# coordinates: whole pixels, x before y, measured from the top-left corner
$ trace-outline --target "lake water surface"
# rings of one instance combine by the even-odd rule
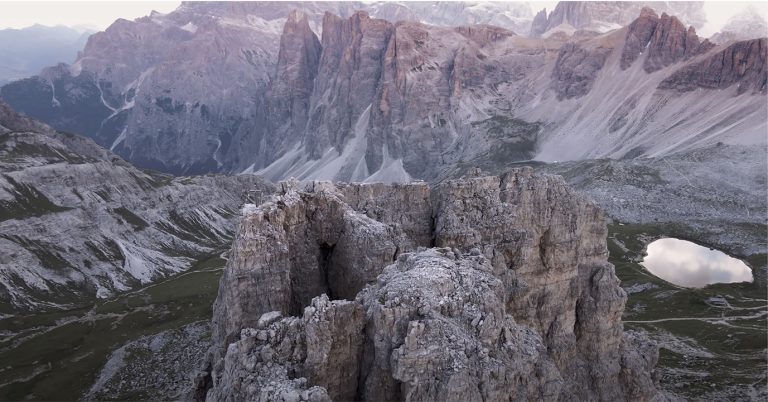
[[[707,248],[688,241],[671,238],[663,238],[650,243],[647,248],[647,254],[641,263],[647,270],[662,279],[679,286],[697,288],[716,283],[753,282],[752,270],[742,261],[732,257],[720,251]]]

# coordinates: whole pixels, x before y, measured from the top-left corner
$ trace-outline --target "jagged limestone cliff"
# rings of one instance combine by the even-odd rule
[[[400,185],[283,182],[280,194],[243,216],[214,309],[214,344],[207,369],[197,378],[196,398],[212,400],[641,400],[662,399],[652,374],[657,357],[656,348],[635,334],[623,332],[620,318],[626,297],[607,259],[606,228],[602,212],[569,189],[559,177],[534,175],[530,169],[520,169],[498,177],[479,177],[449,181],[432,188],[422,182]]]

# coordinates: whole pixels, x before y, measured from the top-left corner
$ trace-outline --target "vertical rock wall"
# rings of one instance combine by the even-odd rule
[[[499,177],[480,177],[449,181],[432,188],[420,182],[406,185],[308,183],[283,183],[283,193],[243,218],[214,309],[214,333],[208,399],[303,400],[646,400],[660,398],[652,375],[657,350],[640,337],[623,333],[621,315],[626,297],[607,259],[606,228],[602,211],[570,190],[559,177],[534,175],[531,169],[521,169]]]

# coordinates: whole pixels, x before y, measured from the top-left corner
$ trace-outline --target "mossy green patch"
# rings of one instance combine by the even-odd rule
[[[189,271],[136,291],[126,293],[109,300],[99,302],[87,309],[5,318],[0,320],[0,329],[18,334],[0,344],[0,359],[5,369],[0,371],[0,400],[76,400],[81,398],[93,382],[111,352],[122,344],[140,337],[183,326],[189,323],[210,318],[212,305],[218,289],[218,281],[225,262],[218,254],[197,262]]]

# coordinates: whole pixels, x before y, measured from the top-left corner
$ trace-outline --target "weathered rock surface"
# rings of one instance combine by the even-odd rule
[[[646,72],[652,72],[682,60],[684,60],[711,49],[714,45],[705,40],[704,43],[700,42],[695,30],[692,26],[686,30],[685,26],[675,17],[663,13],[660,18],[654,32],[648,45],[648,53],[644,63],[644,68]]]
[[[288,177],[312,180],[395,182],[418,178],[433,180],[444,170],[466,171],[467,167],[534,159],[556,160],[675,152],[719,142],[764,142],[758,123],[766,114],[759,98],[718,99],[732,94],[711,92],[693,99],[658,90],[656,86],[684,63],[695,63],[694,56],[709,49],[710,44],[700,44],[693,30],[685,30],[676,18],[660,18],[648,8],[632,27],[602,35],[527,39],[498,28],[479,25],[449,29],[412,22],[393,24],[359,13],[347,19],[328,16],[319,71],[312,94],[311,115],[301,140],[280,150],[270,149],[270,154],[280,158],[260,160],[245,170],[277,180]],[[643,50],[650,69],[660,68],[665,73],[651,74],[619,70],[619,65],[629,66]],[[718,130],[725,121],[740,121],[741,130]],[[352,62],[340,62],[337,72],[327,66],[335,66],[342,48]],[[700,118],[701,108],[724,110]],[[331,33],[348,28],[351,40]],[[661,124],[671,118],[678,122],[673,128]],[[357,91],[349,92],[350,76],[357,85]],[[655,51],[644,51],[653,44]],[[732,115],[736,107],[742,112]]]
[[[597,74],[603,67],[607,57],[610,53],[612,49],[599,47],[594,49],[585,49],[574,43],[568,43],[561,48],[552,73],[552,77],[551,88],[556,91],[559,99],[579,97],[589,92],[597,76]]]
[[[232,237],[239,208],[246,199],[248,190],[271,191],[271,185],[254,176],[209,176],[176,178],[141,171],[92,141],[75,135],[55,132],[48,127],[18,115],[0,102],[0,125],[15,131],[0,130],[0,309],[4,312],[20,309],[37,309],[67,307],[97,297],[102,298],[189,268],[194,262],[224,248]]]
[[[624,46],[622,50],[621,65],[621,69],[626,69],[632,65],[632,63],[640,57],[653,36],[658,24],[658,16],[654,10],[646,7],[642,9],[640,16],[636,19],[628,26]]]
[[[289,16],[283,29],[277,63],[277,74],[268,94],[268,118],[269,130],[277,135],[265,136],[259,146],[257,159],[266,163],[274,160],[273,150],[285,148],[302,139],[308,122],[311,97],[320,59],[322,47],[315,34],[311,31],[307,15],[295,10]]]
[[[531,25],[530,36],[537,37],[546,32],[547,28],[547,24],[548,14],[546,8],[544,8],[535,15]]]
[[[760,93],[765,94],[768,90],[768,39],[763,38],[734,43],[722,50],[696,63],[681,68],[659,84],[660,89],[673,89],[683,92],[694,90],[698,88],[715,89],[723,89],[738,84],[736,93]]]
[[[636,336],[624,335],[620,319],[626,297],[607,259],[606,228],[601,211],[568,189],[559,177],[533,175],[529,168],[498,176],[448,181],[432,189],[424,183],[391,186],[313,182],[303,186],[295,182],[282,183],[281,194],[251,211],[241,223],[214,308],[214,345],[211,350],[210,377],[200,377],[196,391],[198,398],[266,400],[649,400],[661,397],[652,375],[657,356],[655,348]]]
[[[188,390],[190,374],[205,356],[206,351],[210,346],[210,322],[196,322],[185,326],[142,337],[127,343],[112,352],[91,388],[81,399],[87,401],[102,400],[179,400]]]
[[[646,72],[653,72],[680,61],[688,59],[696,55],[704,53],[715,46],[707,40],[701,42],[696,34],[695,29],[691,26],[687,30],[677,17],[663,13],[660,18],[651,8],[644,8],[639,18],[629,25],[622,54],[621,65],[622,69],[626,69],[644,53],[646,54],[643,66]]]

